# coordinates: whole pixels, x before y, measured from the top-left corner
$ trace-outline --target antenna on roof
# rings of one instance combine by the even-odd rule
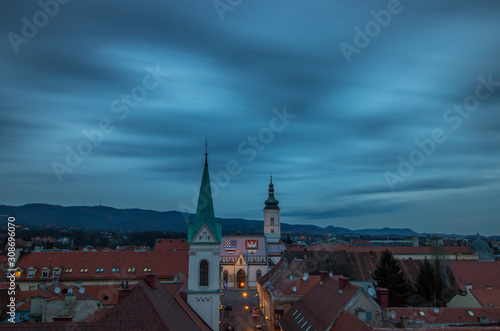
[[[79,290],[80,295],[81,294],[84,294],[85,292],[85,290],[82,286]]]
[[[437,313],[435,314],[439,313],[439,308],[437,307],[434,308],[434,313]]]
[[[61,289],[58,287],[55,287],[54,291],[57,295],[58,294],[61,292]]]
[[[392,319],[396,318],[397,315],[395,311],[391,311],[390,316]]]
[[[368,290],[369,295],[373,297],[375,296],[376,292],[374,288],[372,287],[371,286]]]

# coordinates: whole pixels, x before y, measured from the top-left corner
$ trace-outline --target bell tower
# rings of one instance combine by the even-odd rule
[[[220,284],[220,263],[219,259],[222,228],[221,222],[215,219],[210,182],[207,157],[208,153],[206,151],[205,156],[205,161],[196,214],[194,220],[191,220],[188,226],[188,241],[190,246],[189,253],[189,268],[187,298],[187,302],[196,313],[214,330],[219,330]]]
[[[266,238],[267,244],[279,243],[281,238],[280,219],[280,209],[278,206],[279,201],[274,197],[274,186],[272,182],[272,176],[270,177],[269,192],[269,198],[265,201],[264,216],[264,234]]]

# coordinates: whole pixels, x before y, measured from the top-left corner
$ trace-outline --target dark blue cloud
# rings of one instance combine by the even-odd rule
[[[355,27],[363,29],[374,20],[373,13],[388,9],[388,1],[336,2],[327,1],[305,2],[296,0],[287,3],[245,2],[223,15],[223,22],[210,2],[188,1],[176,2],[70,1],[38,28],[36,35],[13,47],[11,32],[23,38],[23,16],[31,22],[41,9],[37,2],[21,1],[4,3],[0,12],[0,110],[0,168],[3,203],[19,205],[30,202],[46,202],[65,205],[104,204],[119,207],[133,207],[170,210],[194,203],[201,175],[205,137],[209,140],[210,163],[216,194],[215,205],[218,216],[260,219],[269,176],[272,172],[285,221],[344,226],[349,228],[399,226],[427,232],[500,233],[496,220],[500,173],[498,169],[500,121],[498,83],[478,108],[460,119],[460,127],[454,129],[443,114],[475,93],[481,75],[500,82],[498,37],[498,3],[490,0],[479,5],[465,1],[400,1],[401,11],[347,62],[339,44],[355,45]],[[389,172],[399,176],[400,156],[407,160],[418,147],[414,141],[430,139],[435,128],[441,128],[447,137],[392,192],[384,175]],[[143,93],[149,67],[169,72],[132,107],[123,98],[132,93]],[[87,154],[58,181],[53,164],[67,165],[68,150],[87,149]],[[88,150],[85,132],[93,132],[104,119],[114,128]],[[238,174],[226,177],[225,171],[237,162]],[[282,120],[284,107],[292,117]]]

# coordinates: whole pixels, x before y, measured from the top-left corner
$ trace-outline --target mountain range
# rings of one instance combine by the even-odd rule
[[[48,226],[71,227],[96,230],[108,230],[127,229],[135,231],[158,231],[186,233],[188,221],[195,218],[193,214],[170,211],[163,212],[140,209],[120,209],[102,206],[65,206],[35,203],[18,206],[0,205],[1,222],[5,223],[8,215],[16,217],[16,224],[36,226]],[[346,228],[330,226],[324,227],[307,224],[293,224],[281,223],[281,230],[285,233],[324,234],[338,235],[342,234],[355,235],[376,235],[385,236],[389,235],[406,236],[426,236],[427,234],[417,233],[407,228],[391,228],[351,230]],[[219,219],[223,222],[223,234],[227,235],[240,233],[248,235],[255,235],[262,234],[263,221],[234,218]]]

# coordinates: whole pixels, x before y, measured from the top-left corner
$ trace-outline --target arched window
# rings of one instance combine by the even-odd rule
[[[204,260],[200,262],[200,269],[199,286],[208,286],[208,282],[209,268],[208,262],[205,260]]]
[[[262,276],[262,272],[259,268],[256,272],[256,275],[257,279],[261,277]]]
[[[270,225],[274,225],[274,217],[271,217],[270,221]]]
[[[223,273],[223,279],[224,281],[228,281],[228,278],[229,274],[227,270],[224,270]]]

